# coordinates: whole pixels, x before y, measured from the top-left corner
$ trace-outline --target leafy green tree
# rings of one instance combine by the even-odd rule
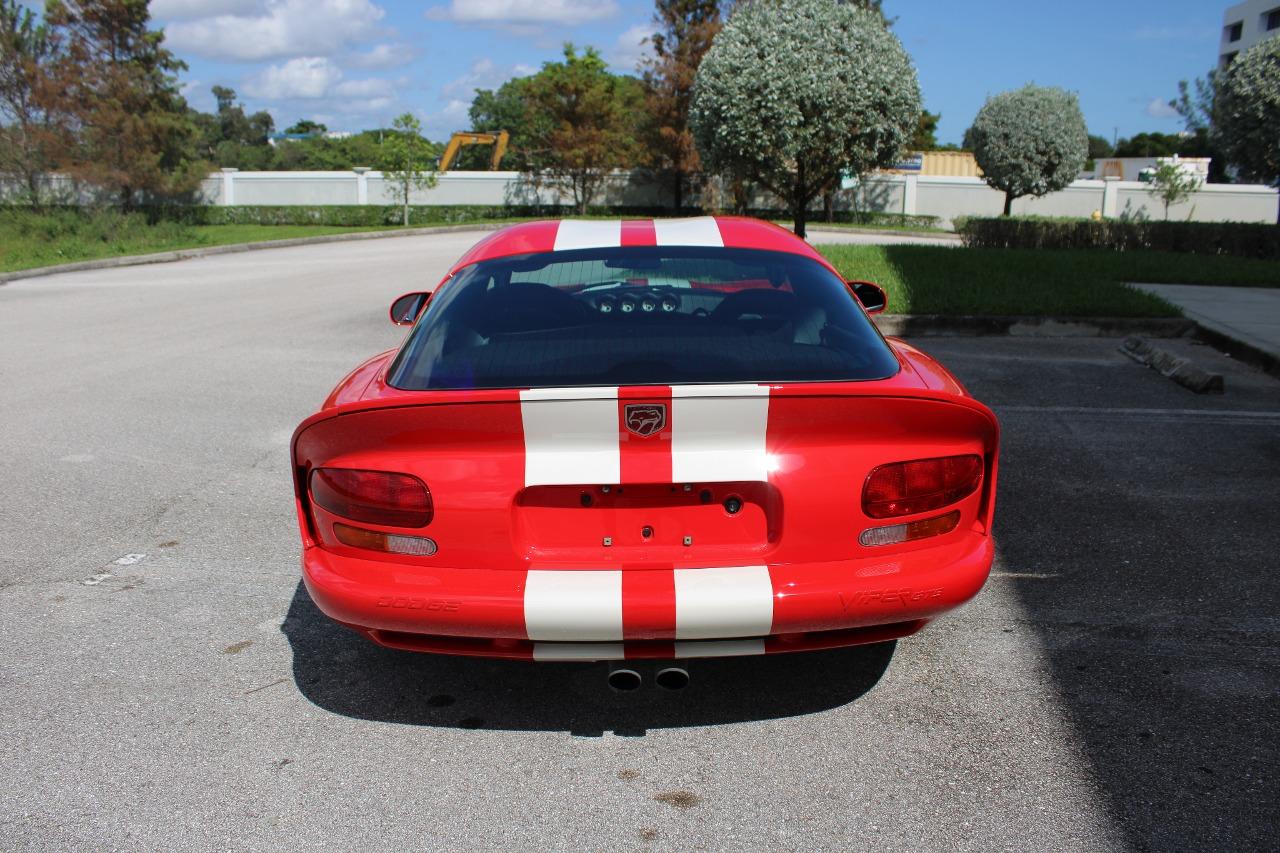
[[[939,149],[936,134],[938,125],[942,115],[931,113],[926,110],[921,112],[919,121],[908,147],[914,151],[930,151]]]
[[[13,0],[0,0],[0,174],[15,175],[21,183],[26,201],[38,207],[44,194],[46,177],[56,165],[59,153],[64,150],[67,137],[66,116],[60,106],[57,92],[50,79],[50,68],[61,54],[61,43],[57,35],[30,10]]]
[[[532,151],[535,139],[549,133],[548,116],[529,112],[526,94],[530,77],[509,79],[496,90],[477,89],[469,113],[472,130],[494,132],[505,129],[509,134],[509,147],[504,162],[504,167],[523,172],[532,171],[535,167]],[[484,168],[490,153],[479,146],[470,146],[461,151],[458,168]]]
[[[61,89],[78,131],[68,171],[115,196],[126,210],[134,205],[140,194],[162,197],[183,194],[196,188],[208,169],[197,153],[195,128],[177,85],[177,73],[187,67],[163,46],[163,32],[151,29],[147,0],[50,0],[45,9],[45,20],[63,39],[67,49],[56,64],[56,85]]]
[[[284,131],[289,134],[306,135],[323,135],[328,129],[326,125],[309,119],[301,119]]]
[[[830,0],[758,0],[738,7],[704,58],[697,75],[689,122],[703,161],[712,169],[761,184],[785,202],[793,213],[796,234],[804,236],[809,204],[848,171],[859,175],[892,161],[910,140],[920,121],[920,95],[915,70],[905,50],[876,13]]]
[[[979,112],[972,127],[975,157],[987,183],[1005,193],[1004,215],[1010,216],[1013,200],[1026,195],[1041,196],[1064,188],[1077,178],[1087,158],[1088,135],[1077,97],[1063,89],[1030,85],[989,98]]]
[[[1191,198],[1203,183],[1199,175],[1178,162],[1176,158],[1171,158],[1159,163],[1152,176],[1149,191],[1163,202],[1165,220],[1168,220],[1170,207]]]
[[[585,213],[611,171],[636,165],[640,153],[639,134],[644,93],[640,82],[633,77],[611,74],[597,50],[588,47],[580,56],[570,43],[564,48],[564,61],[548,63],[524,85],[530,165],[553,185],[568,190],[579,213]]]
[[[723,24],[721,0],[657,0],[654,21],[660,28],[651,38],[652,54],[641,63],[648,121],[645,135],[646,147],[652,156],[652,164],[670,176],[674,208],[683,208],[685,187],[702,167],[688,122],[689,110],[696,73],[703,58]]]
[[[1181,153],[1185,142],[1179,135],[1156,132],[1141,132],[1133,136],[1119,140],[1114,150],[1114,157],[1167,157]]]
[[[235,90],[215,85],[212,89],[216,102],[216,113],[212,115],[193,111],[192,119],[197,131],[200,155],[219,166],[250,170],[269,169],[275,156],[268,139],[274,129],[274,121],[269,113],[263,110],[247,116],[242,105],[237,103]]]
[[[1092,160],[1110,157],[1114,155],[1114,147],[1106,138],[1099,135],[1090,134],[1088,137],[1088,159]]]
[[[298,140],[283,141],[275,147],[272,168],[283,171],[348,171],[357,166],[372,166],[384,161],[384,142],[396,133],[393,129],[374,129],[339,139],[314,137]],[[427,144],[432,146],[433,157],[439,149],[431,143]]]
[[[1210,112],[1212,140],[1245,178],[1273,185],[1280,185],[1280,39],[1270,38],[1245,51],[1213,78]]]
[[[436,185],[437,179],[433,164],[435,154],[434,147],[421,134],[421,122],[411,113],[406,112],[394,120],[392,132],[386,136],[382,146],[382,170],[384,178],[394,185],[403,207],[403,225],[409,225],[411,192],[415,189],[428,189]]]

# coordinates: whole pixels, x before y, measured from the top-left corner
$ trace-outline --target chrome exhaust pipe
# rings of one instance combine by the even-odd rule
[[[682,690],[689,685],[690,676],[687,670],[677,667],[671,667],[660,670],[655,677],[655,683],[661,688],[672,691]]]
[[[607,677],[608,686],[618,692],[632,692],[640,688],[642,684],[642,678],[639,672],[629,669],[619,668],[610,670]]]

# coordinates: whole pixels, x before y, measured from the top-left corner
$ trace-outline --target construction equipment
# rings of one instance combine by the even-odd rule
[[[498,170],[509,145],[509,135],[507,131],[502,130],[495,132],[454,132],[439,162],[438,171],[447,172],[455,162],[462,147],[470,145],[493,145],[494,149],[490,161],[490,170]]]

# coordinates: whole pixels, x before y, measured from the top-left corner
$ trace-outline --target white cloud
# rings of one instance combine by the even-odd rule
[[[483,58],[474,63],[468,73],[441,86],[441,92],[444,96],[452,98],[472,98],[476,89],[494,89],[514,77],[527,76],[536,72],[536,68],[528,65],[500,66],[491,59]]]
[[[616,0],[450,0],[448,7],[433,7],[427,11],[427,17],[458,22],[506,27],[524,25],[574,25],[613,17],[620,11]]]
[[[297,98],[315,99],[325,97],[342,78],[342,71],[331,61],[324,57],[298,57],[280,65],[269,66],[247,81],[244,88],[249,96],[273,100]]]
[[[410,45],[399,43],[382,43],[365,52],[353,54],[349,56],[344,64],[353,67],[372,69],[388,69],[402,67],[411,62],[416,57],[416,52]]]
[[[333,87],[332,94],[342,98],[371,100],[388,99],[393,91],[393,84],[390,80],[379,78],[368,78],[366,79],[343,81]]]
[[[149,9],[153,18],[163,21],[170,21],[226,15],[239,15],[262,12],[262,0],[152,0]]]
[[[221,13],[171,24],[166,31],[168,45],[178,51],[216,59],[248,61],[287,57],[328,55],[375,35],[385,11],[369,0],[266,0],[251,14]],[[231,6],[233,0],[217,3],[213,0],[166,0],[174,4],[195,7]]]
[[[1152,99],[1146,106],[1144,111],[1147,116],[1154,118],[1176,118],[1179,114],[1166,100],[1158,97]]]
[[[470,128],[468,112],[470,106],[470,102],[460,99],[454,99],[449,101],[445,107],[435,112],[423,116],[424,134],[430,138],[445,139],[453,132]]]
[[[627,73],[634,73],[641,60],[651,55],[651,46],[644,41],[656,32],[652,24],[638,24],[629,28],[618,37],[608,56],[611,65]]]

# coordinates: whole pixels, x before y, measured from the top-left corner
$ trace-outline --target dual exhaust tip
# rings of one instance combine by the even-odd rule
[[[619,668],[610,670],[607,679],[608,686],[618,692],[633,692],[639,689],[643,683],[643,678],[637,670]],[[655,685],[663,689],[673,691],[683,690],[689,683],[690,679],[689,673],[685,669],[677,667],[669,667],[658,671],[654,678]]]

